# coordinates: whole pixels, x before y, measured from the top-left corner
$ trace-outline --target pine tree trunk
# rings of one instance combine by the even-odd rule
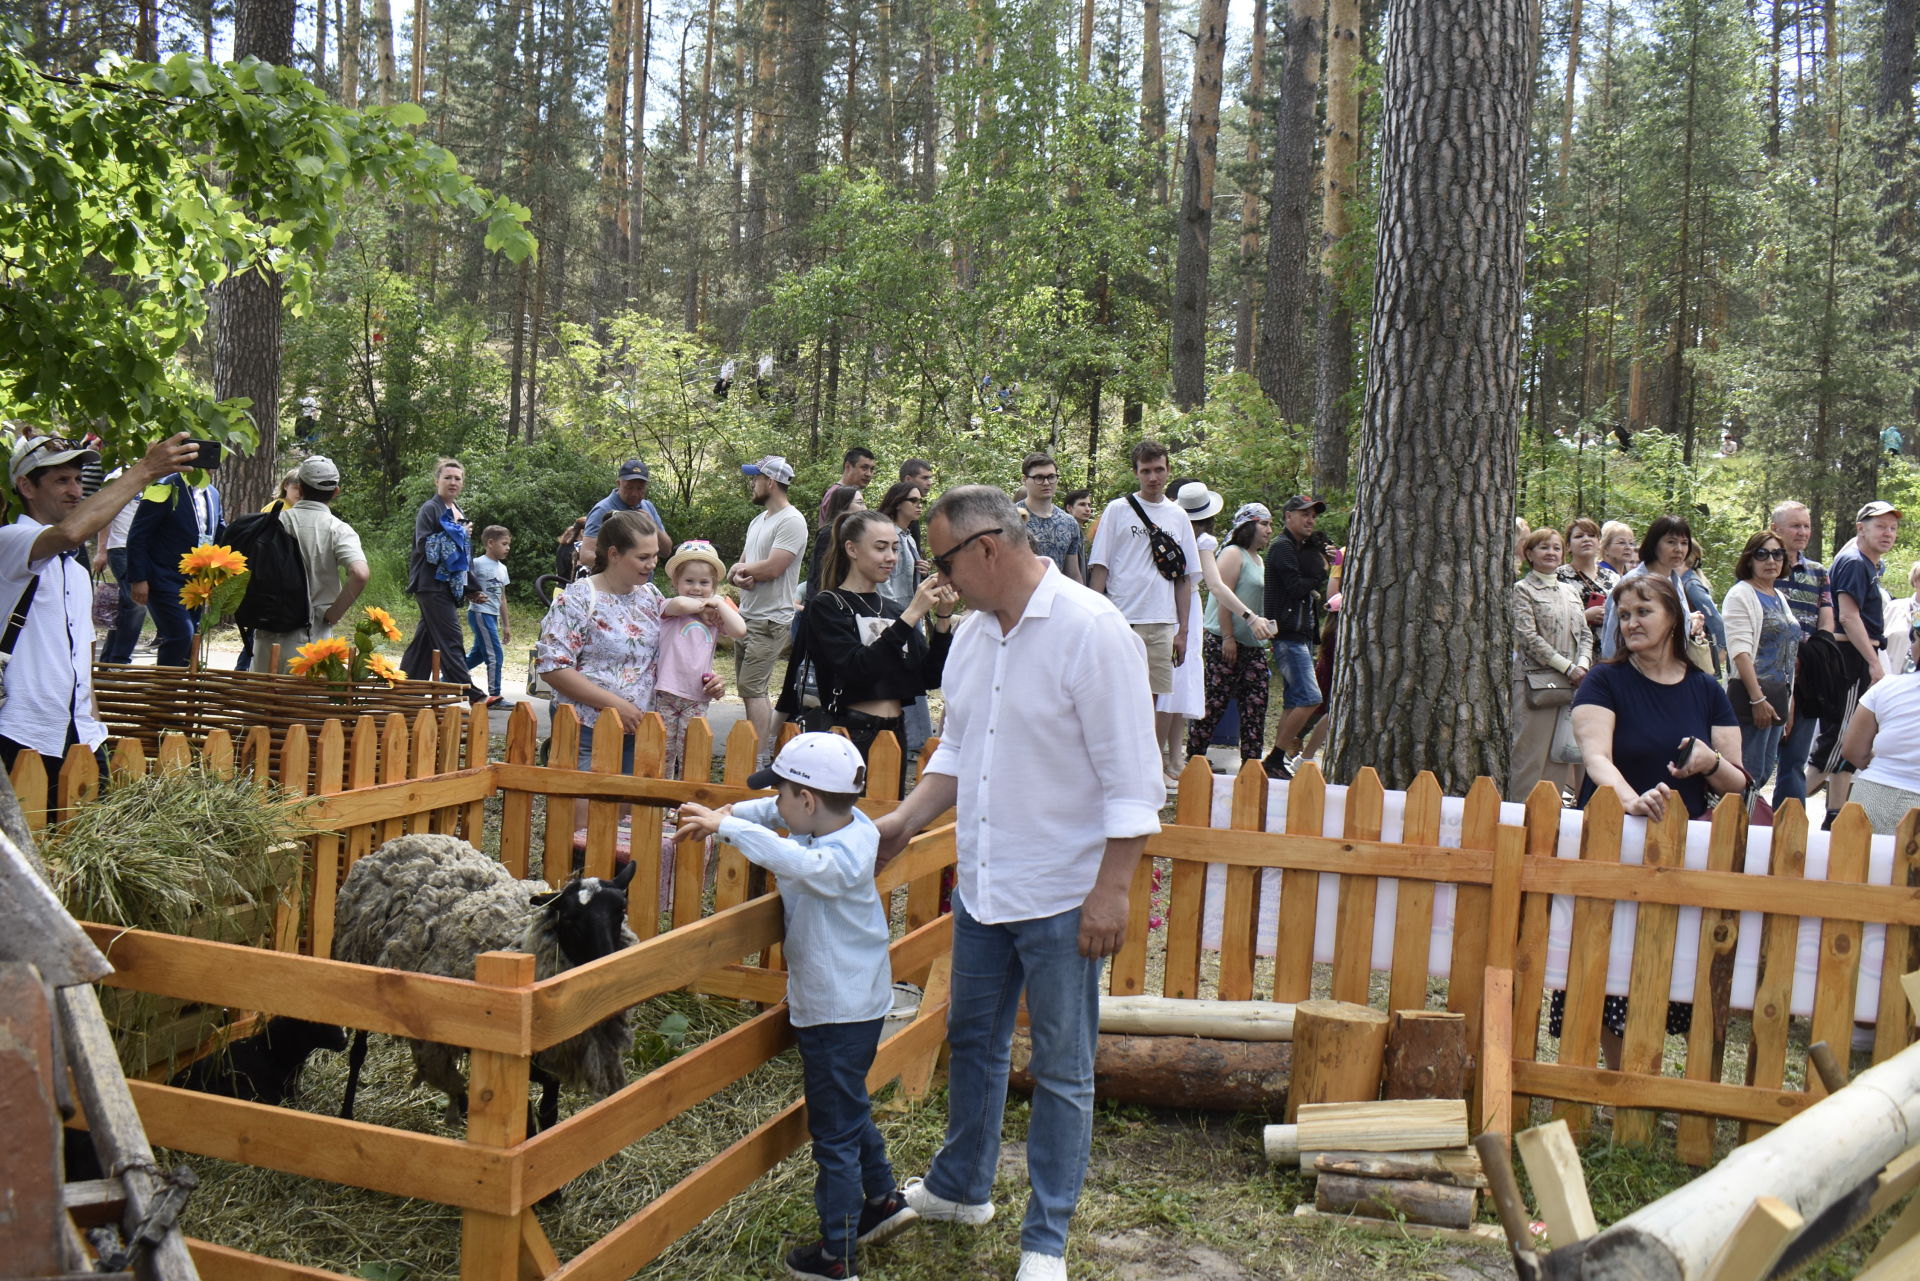
[[[1076,65],[1078,82],[1083,85],[1089,83],[1095,30],[1095,0],[1083,0],[1080,6]],[[1264,0],[1257,1],[1264,5]]]
[[[781,29],[780,0],[761,0],[761,22],[754,49],[753,108],[745,234],[750,277],[760,280],[770,279],[770,254],[767,239],[769,231],[770,177],[774,160],[772,153],[772,124],[775,108],[776,85],[773,52]]]
[[[414,0],[413,17],[413,41],[411,73],[410,100],[417,104],[423,103],[424,96],[428,25],[430,18],[429,0]]]
[[[1283,43],[1285,61],[1275,110],[1271,201],[1267,240],[1265,294],[1259,323],[1257,373],[1262,388],[1288,423],[1306,423],[1311,415],[1313,391],[1312,254],[1312,209],[1314,174],[1314,115],[1321,47],[1321,4],[1316,0],[1289,0]]]
[[[1165,79],[1161,40],[1161,0],[1143,0],[1141,105],[1142,109],[1142,137],[1156,173],[1156,202],[1163,207],[1168,203],[1168,193],[1163,152],[1166,127]]]
[[[252,403],[248,410],[259,433],[260,445],[250,456],[232,456],[217,477],[226,505],[236,512],[257,511],[273,493],[277,476],[278,411],[283,289],[278,274],[258,267],[230,277],[216,287],[214,308],[213,377],[216,398],[248,397]],[[292,66],[295,0],[240,0],[235,13],[234,57],[252,56],[279,66]]]
[[[379,105],[384,107],[392,105],[396,74],[391,0],[373,0],[372,17],[376,46],[378,75],[377,98]]]
[[[645,0],[644,5],[634,0],[630,7],[630,17],[633,25],[630,43],[633,106],[631,126],[631,157],[626,236],[626,259],[629,270],[629,298],[634,284],[633,278],[643,256],[646,218],[645,189],[647,148],[645,117],[650,68],[653,0]]]
[[[881,113],[882,156],[880,170],[882,179],[891,186],[898,183],[900,174],[901,147],[892,63],[893,59],[892,39],[893,5],[885,0],[877,6],[877,43],[874,62],[874,69]]]
[[[1557,169],[1557,181],[1563,189],[1568,176],[1575,110],[1575,95],[1577,74],[1580,60],[1582,27],[1582,0],[1570,0],[1567,64],[1564,88],[1564,96]]]
[[[313,77],[315,84],[324,89],[326,83],[328,14],[328,0],[315,0],[314,11],[315,15],[314,66]],[[139,0],[142,21],[150,21],[155,0]],[[136,57],[147,58],[150,56],[136,52]]]
[[[631,0],[611,0],[601,140],[600,196],[598,208],[602,257],[596,271],[597,293],[604,299],[611,294],[614,269],[624,256],[622,205],[627,186],[626,163],[628,140],[625,131],[633,19]]]
[[[1683,420],[1683,407],[1688,376],[1687,355],[1690,348],[1689,305],[1693,271],[1690,240],[1692,227],[1697,90],[1699,81],[1698,36],[1695,32],[1689,39],[1683,134],[1680,140],[1682,184],[1678,196],[1679,220],[1676,260],[1677,298],[1671,332],[1670,357],[1663,427],[1669,434],[1683,436],[1683,459],[1690,467],[1694,461],[1695,443]]]
[[[1881,187],[1877,207],[1882,217],[1878,231],[1880,249],[1887,255],[1898,284],[1889,289],[1880,333],[1899,350],[1911,353],[1920,317],[1913,284],[1915,220],[1911,205],[1914,150],[1914,74],[1917,12],[1920,6],[1915,0],[1885,0],[1880,36],[1880,68],[1874,112],[1879,130],[1875,155]],[[1908,381],[1905,409],[1909,457],[1920,457],[1920,381],[1912,358],[1901,361]]]
[[[1265,122],[1261,106],[1265,93],[1264,70],[1267,47],[1266,32],[1267,0],[1255,0],[1247,98],[1247,180],[1243,185],[1240,216],[1239,287],[1235,310],[1233,368],[1238,372],[1252,371],[1255,339],[1255,300],[1256,264],[1259,252],[1259,195],[1254,175],[1258,174],[1261,160],[1260,137]]]
[[[1198,16],[1198,33],[1183,172],[1182,201],[1174,292],[1172,373],[1174,402],[1187,410],[1204,404],[1206,395],[1208,287],[1211,259],[1212,213],[1228,0],[1203,0]]]
[[[1349,414],[1344,403],[1353,383],[1354,320],[1340,269],[1342,243],[1352,231],[1351,210],[1358,178],[1360,29],[1362,18],[1358,0],[1329,0],[1327,115],[1319,290],[1320,316],[1316,347],[1314,473],[1316,489],[1323,493],[1344,491],[1349,485]]]
[[[134,57],[141,61],[155,61],[157,54],[157,0],[138,0],[137,6]],[[324,38],[325,24],[323,15],[319,26],[320,36],[318,62],[324,66]]]
[[[1344,781],[1371,765],[1389,788],[1406,788],[1421,769],[1432,769],[1445,792],[1461,796],[1478,776],[1503,777],[1509,754],[1510,574],[1527,208],[1526,164],[1539,19],[1534,0],[1435,0],[1388,10],[1381,128],[1377,255],[1359,479],[1352,516],[1333,704],[1333,776]]]
[[[359,101],[359,79],[360,51],[362,40],[360,0],[344,0],[344,12],[340,29],[340,94],[342,104],[349,108],[357,108]]]

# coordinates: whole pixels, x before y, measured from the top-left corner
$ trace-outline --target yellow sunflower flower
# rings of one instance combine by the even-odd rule
[[[179,569],[184,574],[193,575],[210,571],[215,580],[245,572],[248,567],[246,556],[225,546],[202,544],[183,555],[179,563]]]
[[[368,620],[377,625],[389,641],[398,642],[402,637],[395,621],[386,610],[376,607],[367,607],[365,611]]]
[[[289,663],[289,670],[293,675],[306,676],[314,674],[331,661],[344,665],[351,659],[351,649],[347,641],[341,638],[325,638],[300,646],[296,657]]]
[[[375,653],[369,656],[368,667],[371,674],[392,684],[402,683],[406,680],[405,674],[384,654]]]
[[[203,608],[211,597],[213,589],[209,584],[199,579],[191,579],[180,590],[180,604],[188,610]]]

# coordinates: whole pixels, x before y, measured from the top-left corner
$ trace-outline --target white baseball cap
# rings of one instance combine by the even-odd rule
[[[795,736],[767,768],[752,774],[747,781],[749,787],[772,788],[778,779],[784,779],[821,792],[858,795],[865,789],[866,768],[860,755],[849,739],[832,733],[810,732]]]
[[[753,463],[743,464],[740,469],[742,473],[750,476],[763,474],[779,484],[790,484],[794,476],[794,469],[783,456],[765,456]]]

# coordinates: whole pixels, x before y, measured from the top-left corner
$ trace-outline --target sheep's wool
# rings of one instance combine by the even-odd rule
[[[333,956],[336,960],[471,980],[477,954],[500,949],[533,954],[537,979],[546,979],[569,967],[545,912],[532,906],[531,896],[551,890],[544,882],[515,879],[502,864],[457,838],[434,833],[398,837],[356,861],[338,896]],[[628,1014],[624,1011],[536,1055],[533,1063],[565,1084],[604,1097],[626,1085],[624,1057],[633,1039]],[[411,1039],[417,1078],[457,1098],[466,1090],[457,1047]],[[623,923],[622,947],[638,941]],[[588,897],[598,882],[581,883]]]

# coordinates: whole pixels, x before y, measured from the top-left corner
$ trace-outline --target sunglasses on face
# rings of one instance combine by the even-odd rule
[[[980,538],[989,535],[997,535],[1003,533],[1001,526],[980,530],[968,536],[944,553],[930,556],[930,560],[938,572],[944,576],[950,576],[953,559],[968,546]]]
[[[1787,552],[1782,548],[1763,548],[1755,551],[1753,555],[1756,560],[1762,559],[1784,561]]]

